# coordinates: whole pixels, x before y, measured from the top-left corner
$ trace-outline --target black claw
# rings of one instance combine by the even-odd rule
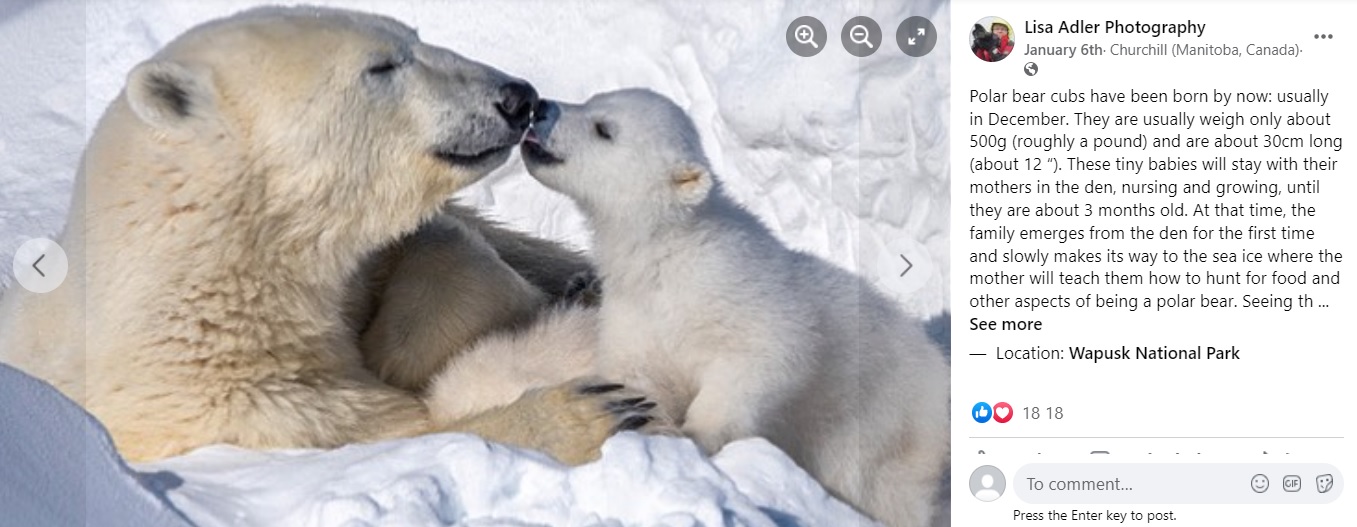
[[[644,411],[648,411],[653,409],[657,407],[657,403],[653,401],[640,404],[635,407],[636,410]]]
[[[609,401],[605,406],[605,410],[612,413],[618,413],[634,409],[639,405],[645,401],[645,397],[636,397],[621,400]]]
[[[644,397],[636,397],[626,399],[611,401],[605,406],[606,410],[615,413],[621,411],[629,410],[646,401]]]
[[[624,388],[624,386],[620,384],[610,383],[611,384],[592,385],[583,387],[578,391],[582,394],[590,395],[607,393],[620,390]]]
[[[628,431],[640,429],[650,423],[654,419],[650,416],[646,415],[635,415],[625,419],[615,427],[615,431]]]

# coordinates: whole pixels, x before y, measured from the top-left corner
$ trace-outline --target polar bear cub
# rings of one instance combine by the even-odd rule
[[[710,452],[739,437],[762,436],[776,443],[835,493],[884,522],[897,526],[925,525],[931,517],[940,475],[949,462],[948,423],[949,366],[920,326],[864,280],[815,256],[786,248],[755,216],[728,197],[711,171],[693,124],[682,110],[668,99],[647,90],[626,90],[596,95],[582,105],[547,104],[521,147],[530,173],[545,185],[574,199],[594,229],[594,249],[603,285],[597,365],[599,372],[652,394],[659,403],[659,417],[672,420]]]

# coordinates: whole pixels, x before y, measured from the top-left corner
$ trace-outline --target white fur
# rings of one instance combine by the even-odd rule
[[[250,447],[321,447],[449,429],[474,432],[493,439],[546,450],[566,462],[587,460],[618,423],[603,407],[626,394],[586,395],[575,382],[530,391],[501,409],[450,422],[431,422],[428,410],[415,394],[384,383],[362,366],[352,314],[349,303],[361,262],[439,213],[445,198],[504,162],[522,133],[496,114],[502,86],[512,77],[418,40],[413,30],[387,17],[321,8],[263,8],[199,26],[176,39],[128,76],[128,87],[108,108],[86,148],[62,245],[70,256],[72,274],[61,288],[43,296],[16,289],[0,298],[0,359],[45,378],[104,422],[121,453],[131,460],[153,460],[219,441]],[[475,163],[447,161],[482,152]]]
[[[560,115],[534,126],[541,148],[525,145],[525,158],[534,177],[578,202],[594,226],[596,255],[603,281],[598,367],[602,376],[619,379],[655,396],[664,414],[711,452],[738,438],[763,435],[781,447],[832,491],[886,523],[897,527],[926,525],[934,511],[937,483],[948,462],[948,365],[920,326],[864,280],[817,257],[786,248],[751,214],[726,196],[710,171],[695,130],[683,111],[666,99],[648,91],[628,90],[595,96],[581,106],[561,105]]]
[[[592,375],[594,369],[594,354],[597,347],[597,309],[584,307],[562,307],[549,310],[535,323],[520,331],[503,331],[489,335],[456,357],[432,381],[426,400],[435,419],[441,422],[451,422],[512,403],[528,390],[556,385],[571,379]]]

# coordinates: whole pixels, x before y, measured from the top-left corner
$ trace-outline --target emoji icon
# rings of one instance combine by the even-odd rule
[[[1257,493],[1262,493],[1267,491],[1270,485],[1269,480],[1264,474],[1256,474],[1251,478],[1250,487]]]
[[[1326,475],[1321,475],[1316,478],[1316,482],[1319,493],[1326,493],[1332,489],[1333,479],[1332,474],[1324,474]]]
[[[989,421],[992,415],[991,408],[986,402],[977,402],[972,409],[972,416],[977,423],[984,423]]]
[[[1013,408],[1007,402],[1002,402],[995,404],[993,408],[994,420],[999,423],[1007,423],[1013,418]]]

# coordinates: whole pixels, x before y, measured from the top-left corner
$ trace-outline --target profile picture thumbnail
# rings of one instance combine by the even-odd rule
[[[1000,18],[991,16],[983,18],[974,24],[971,34],[971,50],[974,55],[987,62],[999,62],[1013,52],[1015,46],[1012,26],[1006,21]]]

